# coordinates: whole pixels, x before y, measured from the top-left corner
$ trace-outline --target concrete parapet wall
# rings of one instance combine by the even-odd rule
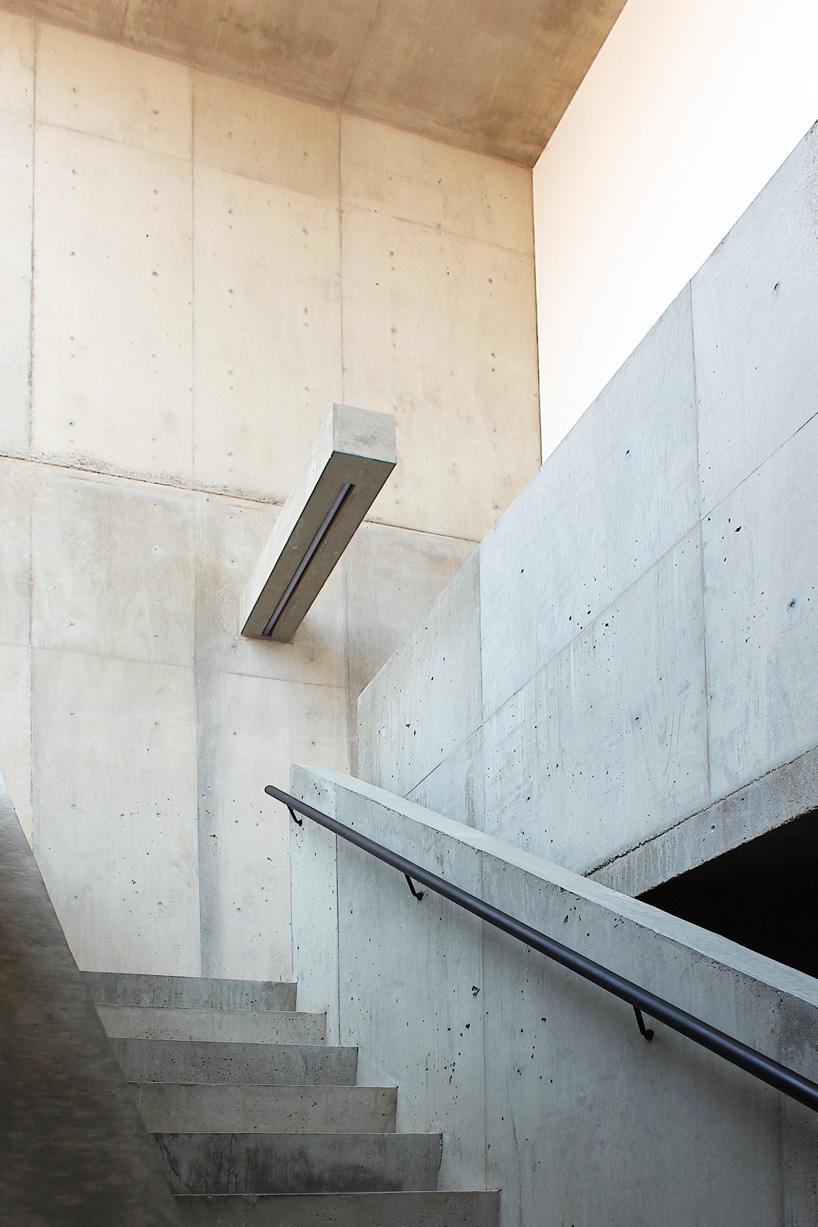
[[[330,1039],[359,1043],[359,1080],[400,1086],[397,1129],[445,1131],[441,1187],[500,1187],[502,1226],[578,1224],[588,1227],[723,1224],[727,1227],[807,1227],[818,1213],[814,1174],[818,1153],[818,1122],[813,1114],[659,1024],[650,1046],[640,1037],[631,1008],[427,891],[418,904],[399,873],[307,820],[292,829],[294,967],[302,1009],[328,1009]],[[815,980],[474,829],[336,772],[295,767],[291,775],[291,790],[309,803],[807,1076],[818,1077],[818,993]]]
[[[818,485],[818,130],[814,127],[483,542],[478,552],[359,698],[360,776],[582,873],[595,872],[766,777],[814,749],[818,740],[818,692],[812,682],[818,650],[814,514]],[[726,848],[748,837],[739,804],[718,816]],[[637,890],[656,885],[657,877],[643,856],[640,871],[618,876]]]

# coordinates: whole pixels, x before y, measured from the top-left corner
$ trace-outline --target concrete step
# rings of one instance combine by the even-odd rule
[[[320,1085],[331,1086],[355,1086],[357,1070],[357,1048],[299,1044],[253,1044],[125,1038],[111,1040],[114,1051],[127,1079],[132,1082],[247,1084],[274,1086]]]
[[[83,977],[94,1004],[188,1008],[243,1009],[290,1011],[296,1009],[296,985],[292,983],[103,972],[84,972]]]
[[[328,1134],[349,1133],[368,1134],[394,1132],[397,1096],[397,1088],[299,1086],[289,1087],[267,1087],[248,1085],[196,1085],[150,1083],[130,1086],[133,1096],[148,1131],[156,1133],[255,1133]]]
[[[180,1134],[154,1133],[173,1193],[228,1194],[375,1192],[435,1189],[441,1154],[441,1139],[439,1134]]]
[[[498,1192],[420,1192],[263,1195],[251,1197],[236,1195],[210,1196],[179,1195],[175,1199],[182,1223],[191,1227],[341,1227],[497,1227],[500,1196]]]
[[[105,1004],[95,1006],[109,1038],[173,1039],[243,1043],[318,1044],[325,1040],[325,1015],[287,1011],[226,1010],[195,1008],[122,1006]]]

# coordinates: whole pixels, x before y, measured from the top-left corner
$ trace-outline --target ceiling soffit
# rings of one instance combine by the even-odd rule
[[[531,166],[535,162],[619,14],[626,0],[228,0],[0,0],[0,8],[83,32],[302,99],[335,107],[464,148]]]

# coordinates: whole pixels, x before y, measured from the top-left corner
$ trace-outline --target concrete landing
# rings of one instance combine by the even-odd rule
[[[325,1015],[286,1011],[234,1010],[106,1005],[96,1005],[97,1012],[109,1037],[247,1043],[296,1044],[321,1044],[325,1038]]]
[[[496,1192],[414,1192],[242,1196],[238,1195],[218,1197],[181,1195],[176,1200],[182,1222],[193,1227],[326,1227],[330,1224],[334,1227],[496,1227],[499,1211],[500,1193]]]
[[[272,1087],[245,1085],[196,1085],[148,1083],[131,1087],[140,1114],[148,1130],[155,1133],[206,1133],[371,1134],[394,1132],[397,1101],[397,1088],[312,1086]]]
[[[138,1083],[246,1084],[275,1086],[323,1085],[328,1086],[354,1086],[356,1082],[358,1054],[356,1048],[323,1045],[240,1043],[132,1038],[113,1038],[111,1044],[128,1081]]]
[[[441,1154],[441,1137],[437,1134],[304,1134],[162,1134],[155,1135],[173,1193],[227,1194],[308,1193],[433,1190],[436,1186]]]

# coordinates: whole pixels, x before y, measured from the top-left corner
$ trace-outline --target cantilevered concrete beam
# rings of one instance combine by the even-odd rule
[[[335,403],[320,431],[269,538],[243,590],[240,606],[240,625],[243,636],[289,642],[397,462],[394,417]]]

